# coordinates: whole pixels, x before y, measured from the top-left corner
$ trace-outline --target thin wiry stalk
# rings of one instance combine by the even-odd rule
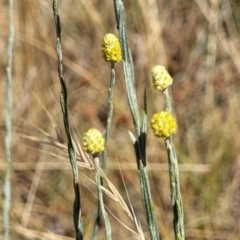
[[[149,224],[150,231],[152,239],[152,240],[156,240],[160,239],[159,233],[157,225],[157,222],[153,207],[151,196],[150,188],[147,171],[147,168],[142,165],[140,167],[140,178],[141,188],[143,200],[143,204],[146,211],[148,224]]]
[[[55,21],[56,33],[56,46],[58,57],[58,70],[61,87],[60,99],[63,116],[64,126],[68,141],[68,153],[72,168],[73,174],[73,181],[75,196],[73,207],[73,217],[75,229],[76,236],[76,240],[83,240],[83,229],[81,215],[81,205],[80,190],[78,180],[78,168],[76,158],[76,154],[73,139],[71,135],[69,123],[68,113],[67,100],[67,89],[63,74],[63,62],[62,57],[61,34],[61,27],[60,18],[58,12],[58,0],[53,0],[53,13]]]
[[[105,137],[105,148],[102,155],[103,159],[102,168],[105,173],[107,172],[107,142],[109,138],[111,125],[112,121],[113,111],[113,93],[115,81],[115,77],[114,62],[111,62],[111,70],[110,85],[108,91],[108,113],[106,130]],[[92,236],[92,240],[96,239],[97,233],[98,235],[98,230],[101,220],[101,216],[100,203],[98,199],[98,205],[97,216],[94,225]],[[103,181],[101,177],[101,184],[103,187]]]
[[[123,59],[123,65],[126,85],[129,103],[132,114],[137,135],[137,140],[131,133],[130,135],[132,139],[134,145],[136,158],[140,177],[140,182],[142,198],[143,205],[145,209],[146,213],[147,220],[149,227],[152,239],[156,240],[160,239],[159,231],[158,229],[156,217],[153,209],[149,183],[148,178],[146,158],[146,146],[147,124],[147,120],[146,97],[146,92],[144,98],[144,108],[143,119],[141,120],[138,108],[138,106],[135,85],[135,80],[133,63],[131,54],[130,50],[128,46],[126,26],[123,2],[120,0],[114,0],[114,5],[117,22],[117,26],[119,30],[119,38],[122,51]]]
[[[169,137],[171,138],[165,140],[165,145],[168,153],[169,167],[170,182],[171,196],[171,201],[173,208],[173,215],[174,213],[173,223],[174,231],[176,240],[183,240],[185,239],[184,228],[184,216],[182,200],[180,190],[179,172],[178,167],[178,163],[176,154],[174,146],[172,141],[172,137]]]
[[[92,234],[91,239],[92,240],[97,240],[98,233],[99,231],[99,227],[101,223],[101,210],[100,201],[98,198],[98,204],[97,215],[95,220]],[[102,183],[102,179],[100,179],[101,184]]]
[[[184,226],[184,216],[182,200],[180,190],[180,182],[179,177],[178,162],[177,157],[171,135],[169,138],[165,140],[165,144],[167,151],[168,155],[169,167],[170,185],[171,195],[171,201],[173,209],[173,216],[174,214],[173,223],[174,231],[176,240],[183,240],[185,239]],[[171,98],[169,94],[167,89],[163,91],[163,93],[165,98],[166,106],[166,111],[170,112],[171,114]]]
[[[95,180],[97,187],[98,193],[98,197],[101,213],[103,217],[105,225],[106,233],[106,238],[107,240],[111,240],[112,239],[111,234],[111,227],[107,213],[105,210],[103,198],[102,186],[101,182],[100,169],[99,163],[99,159],[98,157],[94,157],[95,171]]]
[[[119,30],[119,38],[122,52],[123,60],[123,64],[125,79],[129,103],[133,117],[136,130],[138,136],[140,136],[141,130],[141,122],[138,107],[136,94],[135,85],[135,78],[133,64],[132,58],[130,50],[128,46],[126,27],[125,18],[124,8],[123,4],[121,0],[114,0],[114,6],[116,7],[115,12],[116,12],[118,21],[117,22]]]
[[[140,183],[142,200],[143,204],[146,214],[147,220],[149,227],[152,239],[153,240],[160,240],[159,230],[158,229],[156,216],[154,212],[151,195],[149,182],[148,178],[147,167],[143,165],[143,163],[140,159],[139,161],[139,167],[138,167],[140,178]],[[130,131],[130,135],[136,150],[136,145],[137,141],[133,134]]]
[[[105,173],[106,173],[107,169],[107,147],[106,149],[108,139],[109,139],[111,125],[112,121],[113,111],[113,93],[115,81],[115,77],[114,62],[111,62],[111,70],[110,85],[108,91],[108,111],[107,124],[105,136],[105,148],[103,152],[103,162],[102,167]]]
[[[6,156],[7,164],[6,175],[5,175],[3,191],[5,199],[4,198],[3,213],[3,240],[9,240],[9,214],[11,198],[11,184],[12,160],[12,155],[11,151],[12,139],[12,100],[12,60],[14,41],[14,35],[13,12],[13,0],[9,0],[9,10],[8,14],[9,24],[9,33],[8,42],[7,57],[6,76],[7,74],[6,83],[6,111],[5,115],[6,133],[5,140]]]
[[[165,100],[165,106],[166,112],[167,110],[170,114],[172,111],[172,107],[171,98],[168,91],[168,88],[166,88],[163,92],[163,93]]]

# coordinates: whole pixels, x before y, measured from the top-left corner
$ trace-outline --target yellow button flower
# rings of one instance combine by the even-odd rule
[[[93,155],[96,155],[103,151],[105,146],[105,140],[102,135],[97,129],[91,128],[85,134],[83,138],[83,147],[84,151],[85,151]]]
[[[161,111],[161,112],[154,114],[151,120],[151,127],[155,136],[160,138],[164,138],[164,139],[168,138],[171,134],[176,133],[177,129],[176,119],[168,112],[166,111]]]
[[[120,44],[119,39],[113,34],[109,33],[104,36],[102,44],[102,54],[105,61],[119,62],[122,60],[122,56]]]
[[[172,85],[173,80],[172,78],[167,71],[165,67],[158,65],[157,65],[152,68],[152,84],[153,88],[154,88],[159,91],[164,91],[168,86]]]

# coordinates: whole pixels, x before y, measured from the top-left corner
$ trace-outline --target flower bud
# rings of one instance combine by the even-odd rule
[[[164,91],[167,87],[171,85],[173,81],[172,77],[170,76],[168,72],[165,68],[165,67],[158,65],[157,65],[152,68],[152,84],[153,88],[154,88],[159,91]]]
[[[161,111],[161,112],[154,114],[151,120],[151,127],[155,136],[160,138],[164,138],[164,139],[168,138],[171,134],[176,133],[177,129],[176,119],[168,112],[166,111]]]
[[[118,62],[120,62],[122,59],[121,47],[120,46],[119,39],[113,34],[109,33],[104,36],[102,44],[102,54],[105,61]]]
[[[102,135],[97,129],[91,128],[85,134],[83,138],[83,147],[84,151],[93,155],[94,155],[98,154],[104,150],[105,146],[105,140]]]

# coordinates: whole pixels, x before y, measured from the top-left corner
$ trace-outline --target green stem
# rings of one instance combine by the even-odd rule
[[[102,167],[104,172],[106,173],[107,171],[107,142],[109,138],[111,125],[112,121],[113,111],[113,93],[115,81],[115,77],[114,62],[111,62],[111,72],[110,83],[108,91],[108,113],[106,130],[105,137],[105,148],[102,155],[103,159]],[[98,205],[97,216],[94,224],[92,236],[91,240],[95,240],[98,233],[98,229],[101,221],[100,201],[98,199]],[[101,186],[103,186],[103,181],[101,177]]]
[[[124,8],[123,2],[120,0],[114,0],[114,4],[117,22],[119,30],[119,39],[121,47],[123,58],[123,65],[125,80],[128,98],[129,103],[134,122],[137,135],[139,137],[141,133],[141,122],[138,107],[136,92],[135,85],[135,79],[133,63],[132,57],[128,44],[126,26]]]
[[[107,124],[105,136],[105,148],[103,152],[103,169],[106,174],[107,171],[107,147],[106,149],[108,139],[109,139],[111,125],[112,121],[113,111],[113,93],[115,81],[115,77],[114,62],[111,62],[111,72],[110,83],[108,91],[108,111]]]
[[[152,202],[148,180],[146,156],[146,145],[147,125],[146,106],[145,107],[142,122],[141,120],[138,108],[137,98],[135,84],[134,68],[131,53],[128,44],[126,26],[124,8],[123,2],[120,0],[114,0],[114,6],[119,32],[119,37],[123,58],[123,66],[128,99],[134,123],[137,136],[137,138],[131,137],[133,141],[138,168],[140,176],[140,180],[142,199],[143,205],[145,209],[147,217],[147,220],[151,234],[152,240],[156,240],[160,239],[155,215],[153,207]],[[144,99],[145,106],[146,104],[146,93]]]
[[[68,142],[68,153],[73,173],[73,183],[75,195],[73,206],[73,217],[76,235],[76,240],[83,240],[83,226],[81,216],[81,201],[80,190],[78,180],[78,168],[76,158],[76,154],[72,136],[71,133],[69,124],[68,109],[67,101],[68,101],[67,89],[63,74],[63,60],[62,56],[61,33],[61,26],[60,17],[58,13],[58,0],[53,0],[53,13],[55,21],[56,35],[56,46],[58,58],[58,66],[59,80],[61,85],[61,89],[60,100],[63,117],[64,127]]]
[[[169,169],[170,182],[171,196],[171,201],[173,208],[173,216],[174,214],[173,222],[175,237],[176,240],[183,240],[185,239],[184,228],[184,216],[182,200],[180,190],[180,182],[179,177],[178,162],[174,146],[172,140],[171,136],[170,138],[165,140],[165,145],[168,153]]]
[[[165,97],[165,102],[166,108],[165,106],[166,112],[167,110],[170,114],[172,111],[172,109],[171,98],[169,94],[168,88],[167,88],[163,91],[164,99]]]
[[[103,199],[103,195],[101,182],[100,169],[99,163],[99,159],[96,155],[94,158],[95,170],[95,181],[97,186],[98,194],[98,198],[100,205],[101,212],[104,220],[106,231],[106,238],[107,240],[111,240],[112,239],[111,234],[111,226],[109,221],[108,216],[105,210]]]
[[[180,190],[180,182],[179,177],[178,162],[177,157],[172,139],[172,135],[169,138],[165,140],[165,144],[167,151],[168,155],[169,169],[170,184],[171,196],[171,201],[173,208],[173,216],[174,214],[173,223],[174,231],[176,240],[183,240],[185,239],[184,226],[184,214],[182,200]],[[163,92],[165,98],[166,106],[166,110],[170,113],[172,112],[171,99],[167,88]]]
[[[12,160],[12,154],[11,150],[12,142],[12,101],[12,59],[14,40],[14,35],[13,12],[13,0],[9,0],[9,10],[8,14],[9,26],[9,32],[8,43],[7,56],[6,77],[7,75],[6,82],[6,108],[5,119],[6,129],[5,144],[6,152],[7,166],[3,189],[4,200],[3,207],[3,240],[9,240],[9,214],[11,199],[11,184]]]
[[[150,188],[147,171],[147,167],[144,167],[143,164],[140,163],[140,167],[139,171],[140,177],[140,182],[142,197],[143,205],[145,209],[147,217],[147,220],[149,227],[151,235],[151,239],[154,240],[160,240],[160,237],[158,229],[156,217],[153,209]]]

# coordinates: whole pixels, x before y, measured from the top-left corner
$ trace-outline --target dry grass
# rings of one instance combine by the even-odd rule
[[[160,94],[150,88],[150,70],[153,65],[158,64],[166,65],[175,81],[172,87],[172,96],[174,100],[174,110],[180,129],[174,138],[180,164],[181,190],[185,213],[186,239],[240,239],[240,187],[239,183],[240,171],[239,79],[240,75],[239,34],[240,21],[238,1],[222,1],[221,6],[214,1],[199,0],[191,1],[183,0],[179,1],[134,0],[125,2],[129,40],[134,60],[139,102],[141,106],[144,89],[147,85],[149,116],[163,108],[164,103]],[[72,174],[68,163],[59,98],[60,89],[57,68],[57,56],[55,50],[55,33],[51,2],[47,0],[35,1],[20,0],[15,2],[14,16],[16,29],[13,73],[14,113],[13,162],[11,220],[11,239],[56,239],[56,233],[58,239],[73,239],[72,204],[73,199]],[[59,2],[62,25],[65,75],[69,96],[70,122],[76,138],[80,143],[82,133],[92,126],[104,131],[106,120],[107,94],[110,71],[109,65],[105,63],[101,56],[101,41],[105,33],[110,32],[117,34],[112,1],[69,1],[63,0]],[[108,149],[109,161],[108,177],[127,203],[127,190],[136,215],[146,235],[147,227],[141,201],[138,175],[133,148],[126,130],[132,130],[133,126],[127,100],[121,64],[116,64],[117,79],[114,92],[114,117]],[[172,214],[170,199],[168,174],[166,170],[167,158],[163,142],[154,138],[149,130],[147,147],[152,193],[160,231],[163,239],[173,239]],[[80,174],[85,239],[90,239],[96,211],[96,188],[89,178],[93,179],[94,174],[85,164],[80,167]],[[2,1],[0,21],[0,71],[2,78],[0,90],[4,97],[7,34],[7,1]],[[107,207],[122,221],[135,231],[134,225],[121,206],[110,197],[106,197]],[[116,219],[110,214],[114,239],[133,239],[133,234],[120,225]],[[5,167],[5,153],[4,144],[0,145],[0,175],[3,179]],[[4,113],[0,114],[1,128],[0,137],[3,144],[5,131],[4,124]],[[0,101],[0,108],[4,110],[4,101]],[[211,7],[207,7],[208,2],[212,2]]]

